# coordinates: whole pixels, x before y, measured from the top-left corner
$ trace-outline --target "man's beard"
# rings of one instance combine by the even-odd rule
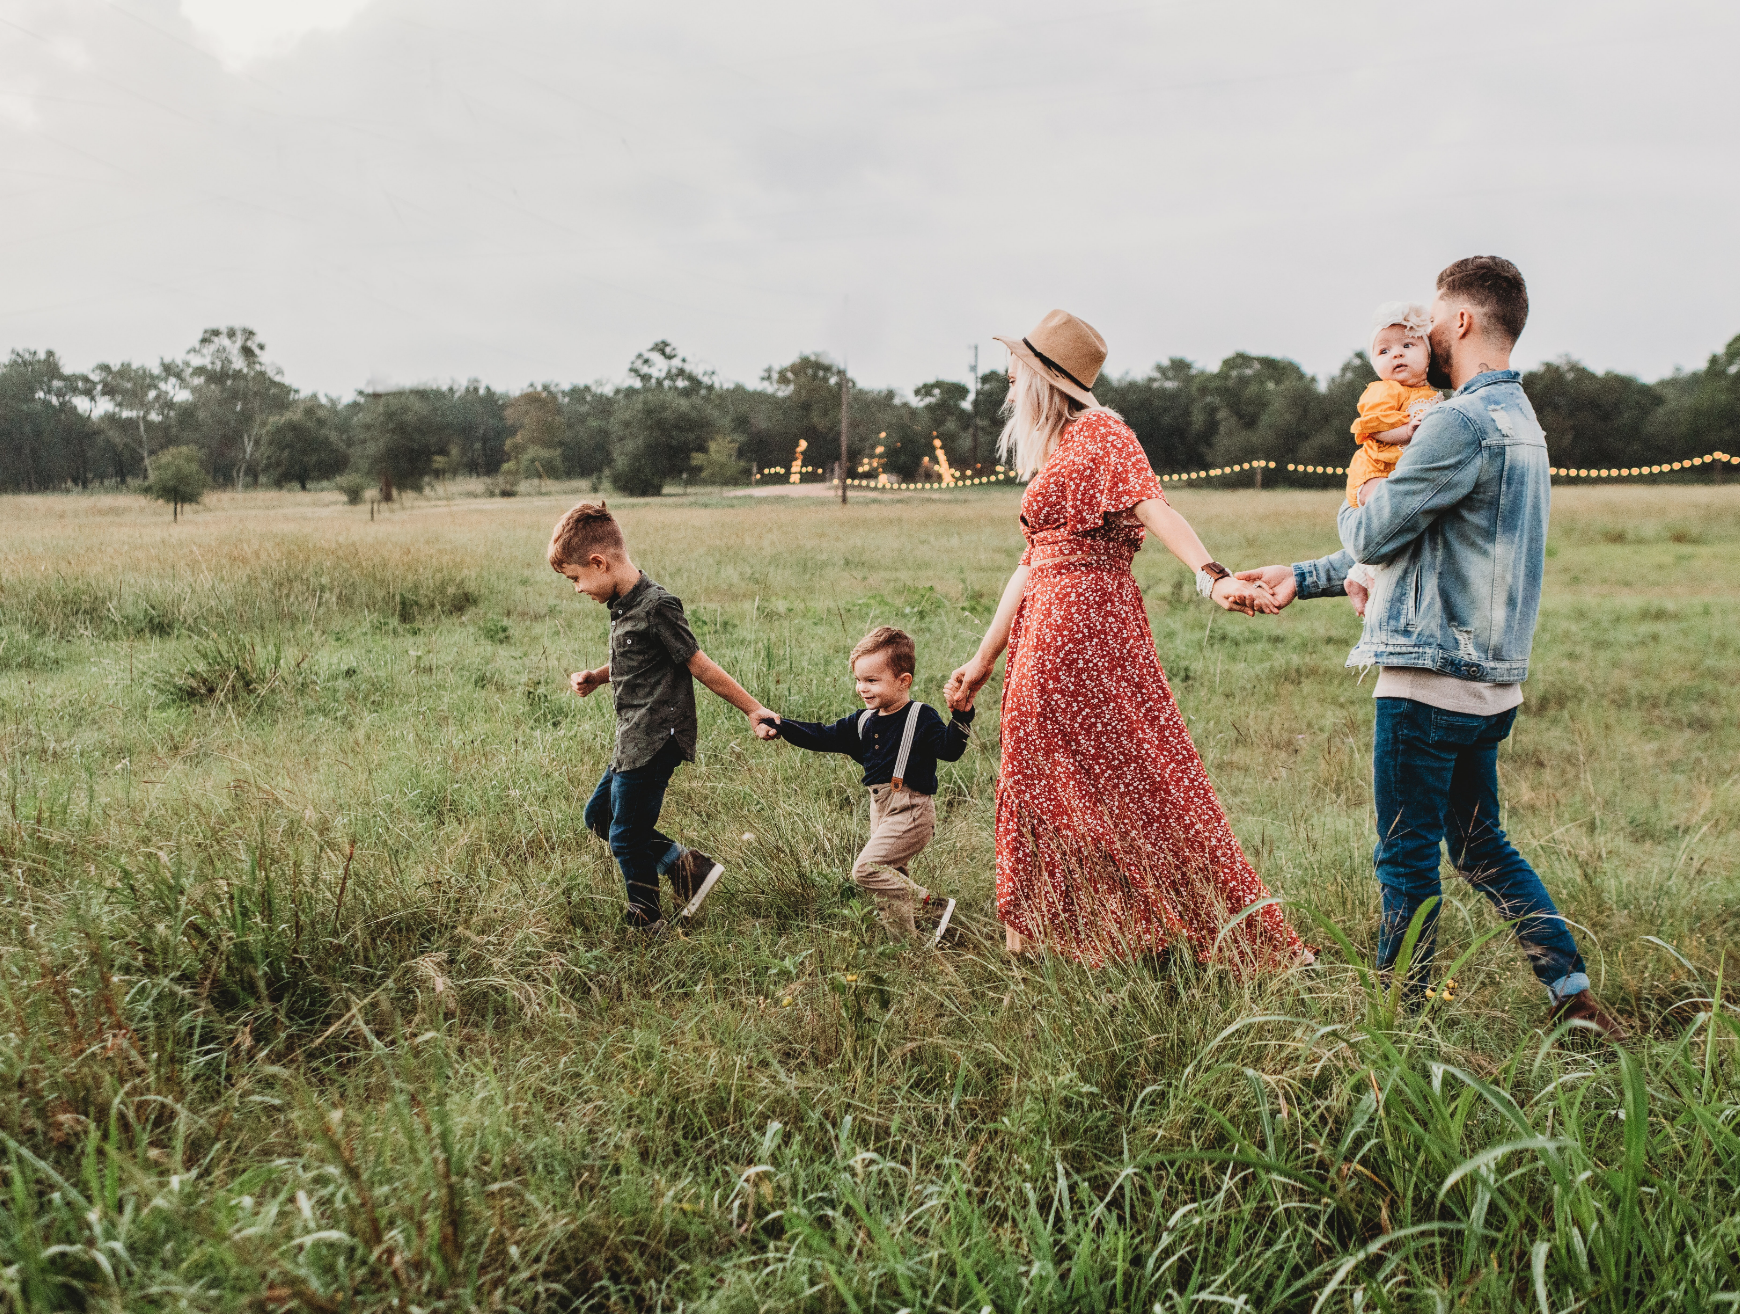
[[[1432,387],[1445,389],[1453,387],[1449,364],[1448,353],[1441,351],[1437,342],[1433,337],[1428,336],[1429,360],[1427,372],[1427,382]]]

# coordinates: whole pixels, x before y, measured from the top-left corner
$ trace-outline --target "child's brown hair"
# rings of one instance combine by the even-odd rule
[[[849,661],[852,668],[861,657],[886,651],[891,669],[896,676],[914,674],[916,667],[915,641],[904,631],[885,625],[872,630],[852,650]]]
[[[568,510],[557,522],[548,549],[548,559],[553,569],[560,570],[563,565],[583,565],[591,555],[598,554],[612,560],[626,557],[626,543],[619,525],[603,501],[597,504],[582,502]]]

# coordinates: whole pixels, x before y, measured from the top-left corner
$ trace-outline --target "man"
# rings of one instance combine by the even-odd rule
[[[1623,1029],[1594,999],[1574,938],[1533,868],[1509,843],[1500,825],[1495,758],[1521,703],[1540,597],[1550,498],[1548,458],[1544,435],[1509,358],[1529,314],[1526,284],[1511,261],[1484,255],[1455,262],[1439,274],[1430,330],[1431,385],[1455,389],[1450,399],[1429,409],[1390,478],[1368,484],[1362,506],[1344,505],[1337,520],[1345,550],[1319,560],[1241,572],[1240,578],[1264,582],[1279,602],[1344,594],[1347,573],[1355,561],[1381,566],[1366,604],[1363,633],[1347,664],[1381,668],[1375,687],[1374,790],[1379,837],[1374,856],[1383,898],[1378,966],[1393,969],[1412,918],[1424,902],[1440,895],[1440,845],[1448,839],[1453,865],[1514,924],[1518,940],[1553,1001],[1548,1021],[1582,1020],[1616,1041]],[[1409,989],[1422,991],[1430,973],[1437,907],[1434,903],[1415,953]]]

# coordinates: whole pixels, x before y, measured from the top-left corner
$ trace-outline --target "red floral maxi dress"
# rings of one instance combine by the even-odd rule
[[[1285,967],[1299,959],[1305,947],[1275,904],[1264,906],[1226,930],[1237,913],[1269,897],[1228,824],[1164,676],[1131,564],[1146,532],[1126,514],[1136,503],[1164,495],[1132,430],[1112,415],[1091,411],[1070,425],[1021,500],[1028,585],[1011,630],[1002,705],[1002,753],[996,813],[997,907],[1004,924],[1041,944],[1092,964],[1185,941],[1201,961],[1224,954],[1241,967]]]

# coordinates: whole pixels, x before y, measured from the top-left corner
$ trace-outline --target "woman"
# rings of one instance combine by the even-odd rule
[[[1284,967],[1309,955],[1275,903],[1254,873],[1227,822],[1163,675],[1131,562],[1149,530],[1197,576],[1198,589],[1226,610],[1271,614],[1279,609],[1265,587],[1236,580],[1211,557],[1185,519],[1170,507],[1133,432],[1090,392],[1107,352],[1101,335],[1076,317],[1053,310],[1027,338],[1001,339],[1011,352],[1010,387],[1000,451],[1028,483],[1020,517],[1027,546],[976,655],[953,674],[946,691],[951,707],[968,707],[1007,646],[996,823],[997,905],[1011,951],[1020,952],[1031,940],[1092,964],[1185,941],[1203,962],[1222,951],[1243,967]]]

